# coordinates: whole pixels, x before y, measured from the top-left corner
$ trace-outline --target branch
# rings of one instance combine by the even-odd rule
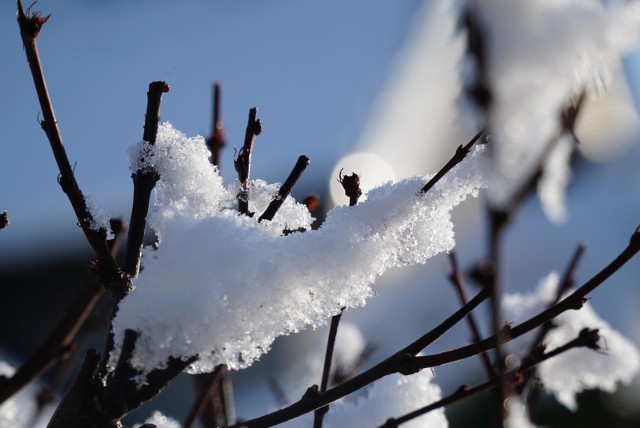
[[[264,212],[259,218],[259,222],[266,220],[271,221],[287,197],[290,193],[300,177],[310,163],[308,156],[301,155],[298,159],[293,169],[282,186],[280,188],[277,194]]]
[[[464,305],[468,303],[468,298],[458,265],[455,254],[452,250],[449,254],[452,270],[449,276],[449,278],[458,296],[461,305]],[[473,342],[479,342],[481,339],[478,326],[472,313],[469,313],[466,317],[467,323],[471,332]],[[489,378],[495,378],[496,374],[487,353],[481,353],[480,356],[486,373]]]
[[[47,22],[50,16],[43,17],[37,12],[25,14],[20,0],[17,0],[18,15],[17,19],[23,44],[44,119],[40,123],[49,141],[59,172],[58,182],[70,201],[78,222],[98,259],[97,267],[105,285],[108,289],[119,290],[127,290],[131,288],[130,279],[119,267],[110,253],[107,244],[107,232],[103,227],[96,231],[92,226],[94,222],[93,216],[87,206],[86,200],[76,181],[73,169],[68,159],[48,91],[39,56],[36,38],[43,24]]]
[[[221,95],[221,87],[219,83],[215,83],[213,89],[213,110],[212,129],[210,138],[206,140],[206,144],[211,153],[211,163],[220,170],[220,153],[225,144],[225,134],[223,124],[220,117],[221,115],[220,101]]]
[[[222,379],[228,372],[226,365],[222,364],[216,366],[212,374],[211,379],[208,385],[200,390],[200,394],[196,399],[187,416],[183,424],[183,428],[191,428],[201,414],[210,403],[215,391],[219,389],[221,384]]]
[[[234,165],[238,175],[242,190],[237,196],[239,213],[250,216],[254,215],[249,211],[248,204],[248,190],[250,182],[250,165],[255,136],[259,135],[262,131],[261,121],[256,119],[257,113],[257,107],[250,108],[248,122],[245,134],[244,144],[234,161]]]
[[[332,317],[330,327],[325,356],[323,371],[321,381],[320,392],[324,393],[327,389],[330,375],[336,337],[342,314],[345,308],[342,308],[340,313]],[[342,168],[338,180],[343,187],[345,194],[350,199],[349,206],[357,206],[358,200],[362,193],[360,186],[359,174],[354,173],[350,176],[346,175],[342,177]],[[316,410],[314,416],[314,428],[322,428],[324,417],[329,409],[328,405]]]
[[[396,428],[400,425],[434,410],[465,399],[483,391],[492,389],[497,387],[499,383],[497,377],[474,387],[468,388],[465,384],[452,394],[428,405],[397,418],[391,418],[378,428]],[[591,349],[599,349],[597,343],[599,339],[598,330],[585,329],[580,332],[578,337],[564,345],[542,355],[537,360],[529,360],[518,368],[507,373],[506,376],[512,382],[517,384],[522,375],[536,367],[541,363],[571,349],[583,347],[587,347]]]
[[[105,291],[104,285],[96,278],[89,287],[82,288],[71,304],[65,311],[55,328],[40,347],[19,367],[11,378],[3,378],[0,382],[0,404],[24,387],[37,379],[60,359],[67,356],[71,348],[76,335],[93,309],[96,303]],[[124,231],[122,224],[120,229],[113,229],[116,236],[112,250],[115,255],[119,248],[118,242]]]
[[[481,129],[466,145],[460,145],[456,150],[452,158],[442,167],[440,171],[425,184],[421,190],[421,193],[426,193],[455,166],[461,162],[468,154],[475,143],[485,134],[485,130]]]
[[[158,173],[152,169],[139,169],[132,174],[134,186],[134,192],[124,267],[125,272],[133,278],[139,274],[141,254],[145,236],[146,222],[151,194],[159,178]],[[160,118],[160,108],[163,93],[168,92],[169,88],[166,82],[156,81],[149,84],[149,89],[147,93],[147,107],[145,119],[143,139],[147,144],[153,146],[156,140]],[[117,296],[117,301],[121,300],[125,295]]]
[[[301,400],[275,412],[231,426],[235,428],[245,427],[250,428],[274,426],[315,410],[360,389],[377,380],[392,373],[411,374],[425,368],[438,366],[474,356],[494,348],[499,341],[495,335],[473,344],[438,354],[423,356],[414,356],[425,347],[419,347],[424,343],[429,344],[450,327],[464,317],[489,295],[488,288],[484,288],[480,293],[431,332],[429,332],[412,344],[373,367],[348,381],[332,388],[323,393],[307,393]],[[517,338],[542,325],[549,320],[570,309],[580,309],[586,296],[611,276],[640,251],[640,225],[632,235],[628,245],[613,261],[573,293],[560,302],[517,326],[510,329],[509,340]]]
[[[317,392],[307,394],[299,401],[285,408],[261,417],[232,426],[236,428],[245,427],[249,428],[260,427],[267,427],[281,423],[315,410],[354,392],[383,377],[401,370],[400,362],[405,361],[407,356],[412,357],[438,338],[445,332],[461,320],[489,296],[488,289],[484,289],[466,304],[435,328],[418,339],[411,344],[375,366],[343,383],[332,388],[322,393]]]

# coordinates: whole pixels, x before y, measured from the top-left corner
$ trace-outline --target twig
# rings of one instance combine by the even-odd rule
[[[344,308],[342,308],[340,313],[332,317],[330,327],[328,338],[323,369],[320,388],[319,390],[321,393],[327,390],[331,369],[332,361],[337,333],[340,321]],[[314,414],[314,428],[322,428],[324,417],[329,409],[328,405],[316,410]]]
[[[342,314],[345,308],[342,308],[340,313],[332,317],[330,327],[325,356],[323,371],[321,381],[320,390],[321,394],[327,390],[330,375],[336,337]],[[345,194],[350,199],[349,206],[357,206],[358,200],[362,193],[360,186],[360,179],[358,174],[354,173],[351,175],[342,176],[342,168],[338,180],[343,187]],[[322,428],[324,417],[329,409],[328,405],[316,410],[314,414],[314,428]]]
[[[210,400],[215,391],[220,388],[222,378],[226,375],[227,371],[226,365],[221,364],[217,366],[212,374],[210,382],[208,386],[200,390],[200,394],[194,402],[183,424],[183,428],[191,428],[197,419],[210,402]]]
[[[73,169],[68,159],[48,91],[39,56],[36,38],[43,24],[47,22],[50,16],[43,17],[37,12],[30,14],[25,14],[21,1],[17,0],[18,14],[17,18],[25,52],[32,76],[42,112],[43,118],[40,123],[48,139],[59,170],[58,182],[70,201],[78,222],[97,257],[98,261],[97,266],[99,274],[108,289],[117,290],[129,290],[131,285],[129,277],[121,270],[110,253],[107,244],[107,231],[103,227],[96,231],[93,226],[94,222],[93,216],[87,206],[86,200],[76,181]]]
[[[455,166],[461,162],[468,154],[475,143],[485,134],[485,130],[481,129],[466,145],[460,145],[450,160],[430,180],[425,184],[421,190],[421,193],[426,193]]]
[[[309,164],[310,162],[307,156],[302,155],[298,159],[293,169],[282,186],[280,188],[277,195],[276,195],[267,208],[259,218],[259,222],[266,220],[271,221],[285,200],[292,190],[298,180]]]
[[[378,428],[396,428],[400,425],[411,420],[437,409],[465,399],[483,391],[492,389],[497,387],[499,383],[497,377],[474,387],[469,388],[464,385],[450,395],[428,405],[397,418],[391,418]],[[541,363],[571,349],[583,347],[587,347],[593,349],[597,349],[597,342],[599,337],[597,329],[585,329],[580,332],[578,337],[562,346],[542,355],[537,360],[529,360],[518,368],[507,373],[506,375],[513,383],[518,383],[521,376],[525,373],[535,368]]]
[[[248,121],[245,134],[244,144],[234,161],[234,165],[238,175],[241,186],[241,190],[237,197],[238,201],[238,209],[241,214],[251,216],[254,214],[249,211],[248,205],[250,178],[250,174],[251,158],[255,137],[262,132],[262,127],[260,119],[256,119],[257,113],[257,107],[250,108]]]
[[[292,419],[319,408],[360,389],[376,380],[393,373],[411,374],[425,368],[438,366],[474,356],[494,348],[499,341],[495,335],[476,343],[442,353],[425,356],[415,356],[422,348],[418,347],[423,343],[432,343],[426,337],[434,340],[440,335],[429,332],[412,344],[368,370],[353,378],[322,393],[306,394],[301,400],[275,412],[231,426],[234,428],[247,427],[247,428],[270,427]],[[640,225],[632,235],[628,245],[615,259],[583,285],[563,300],[526,321],[510,329],[509,340],[517,338],[542,325],[549,320],[570,309],[580,309],[586,296],[605,281],[640,251]],[[486,288],[432,331],[444,331],[463,318],[489,295]],[[416,351],[412,353],[405,350]]]
[[[559,302],[562,297],[573,285],[575,280],[574,277],[574,273],[580,260],[582,257],[586,248],[585,243],[580,243],[577,247],[569,263],[566,268],[562,278],[558,286],[554,300],[548,304],[552,306]],[[550,320],[542,326],[537,335],[535,340],[532,343],[529,353],[531,356],[547,334],[553,327],[553,324]]]
[[[461,305],[465,305],[468,301],[467,293],[460,272],[455,254],[455,252],[451,251],[449,257],[452,269],[449,278],[458,296]],[[478,326],[472,313],[469,313],[466,317],[467,323],[471,332],[473,343],[480,341],[481,339]],[[486,352],[479,355],[481,359],[486,373],[489,378],[495,378],[496,375],[487,353]]]
[[[134,192],[124,267],[125,272],[134,278],[139,272],[141,255],[145,234],[146,222],[151,194],[160,176],[154,169],[139,169],[132,174],[134,186]],[[168,83],[161,81],[156,81],[149,84],[147,95],[147,105],[144,128],[143,141],[152,146],[156,141],[160,117],[160,111],[162,95],[168,91]],[[125,295],[117,296],[118,301]]]
[[[221,87],[219,83],[215,83],[213,87],[213,110],[212,129],[210,138],[205,141],[211,153],[211,163],[219,169],[221,168],[220,161],[220,153],[225,144],[225,134],[223,124],[220,117],[221,113],[220,101],[221,95]]]
[[[508,415],[507,407],[503,405],[506,400],[512,393],[506,377],[506,365],[505,356],[503,352],[503,344],[510,340],[508,328],[504,328],[504,322],[501,309],[502,289],[500,274],[501,271],[500,266],[501,261],[502,233],[507,223],[507,215],[504,211],[489,208],[490,224],[489,261],[492,270],[489,278],[489,287],[491,287],[491,317],[493,333],[497,339],[495,346],[495,371],[498,382],[497,386],[498,398],[497,406],[498,426],[502,427]]]

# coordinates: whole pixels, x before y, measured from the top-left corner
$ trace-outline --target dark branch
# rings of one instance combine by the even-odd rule
[[[458,265],[455,254],[452,250],[449,254],[452,270],[449,276],[449,278],[458,296],[460,302],[464,307],[468,302],[468,298],[466,290]],[[473,343],[481,341],[481,339],[478,326],[472,313],[469,313],[466,317],[467,323],[472,336]],[[489,378],[494,378],[496,375],[490,360],[488,354],[485,352],[480,354],[484,369]]]
[[[25,52],[42,112],[43,118],[40,123],[48,139],[59,170],[59,183],[70,201],[78,222],[98,259],[97,266],[107,288],[117,290],[130,288],[130,279],[119,267],[110,253],[107,243],[107,230],[103,228],[95,230],[93,226],[94,222],[93,216],[87,206],[86,200],[78,185],[71,165],[68,159],[48,91],[37,47],[36,38],[43,24],[47,22],[49,16],[43,17],[37,12],[25,14],[20,0],[17,0],[18,12],[18,22]]]
[[[225,134],[223,124],[221,120],[221,109],[220,105],[221,91],[221,87],[219,83],[215,83],[213,89],[213,115],[211,136],[205,141],[211,153],[211,163],[219,169],[220,169],[220,153],[225,144]]]
[[[349,197],[349,205],[354,206],[357,204],[358,200],[362,193],[360,186],[360,177],[357,173],[352,173],[352,175],[342,175],[342,168],[339,173],[338,182],[342,185],[345,192],[345,195]]]
[[[470,142],[465,145],[460,145],[456,150],[453,156],[436,175],[429,180],[421,190],[421,193],[426,193],[455,166],[461,162],[468,155],[473,145],[484,135],[485,131],[484,129],[476,134],[471,140]]]
[[[248,121],[245,134],[244,144],[234,161],[234,165],[237,172],[242,189],[237,196],[239,213],[250,216],[254,215],[249,211],[248,204],[248,193],[250,181],[250,174],[251,158],[255,137],[262,132],[262,127],[260,119],[256,119],[257,113],[257,107],[250,108]]]
[[[157,171],[150,169],[139,169],[132,174],[134,186],[134,192],[125,260],[124,269],[130,276],[135,277],[139,273],[141,253],[144,241],[147,217],[151,194],[159,178]],[[162,96],[167,91],[168,85],[162,81],[157,81],[149,84],[149,89],[147,95],[147,107],[144,126],[143,143],[153,146],[156,140],[160,117],[160,111]],[[117,297],[121,299],[124,295]]]
[[[320,387],[319,391],[322,393],[326,391],[328,386],[336,338],[339,325],[344,308],[342,308],[340,313],[332,317],[329,332],[327,344]],[[314,414],[314,428],[322,428],[324,417],[330,408],[326,406],[316,410]]]
[[[298,180],[310,163],[308,156],[301,155],[298,159],[293,169],[282,186],[280,188],[277,194],[264,212],[259,218],[259,222],[266,220],[272,220],[283,203],[292,190]]]
[[[71,304],[65,311],[55,328],[40,347],[19,367],[11,378],[0,380],[0,404],[24,387],[38,378],[54,364],[67,354],[80,328],[84,323],[98,300],[103,294],[105,290],[104,286],[97,279],[92,281],[89,286],[82,288]],[[119,247],[118,243],[124,231],[121,225],[120,229],[114,229],[116,236],[112,250],[113,254],[117,253]]]
[[[452,394],[428,405],[397,418],[391,418],[378,428],[396,428],[402,424],[439,408],[461,401],[483,391],[498,387],[498,380],[495,378],[486,382],[471,388],[464,386],[461,387]],[[599,337],[598,330],[583,329],[577,338],[562,346],[542,355],[537,360],[529,360],[520,367],[507,373],[506,377],[514,383],[518,383],[523,374],[535,368],[541,363],[571,349],[583,347],[587,347],[591,349],[597,349],[597,342]]]
[[[228,372],[226,365],[221,364],[216,367],[210,377],[206,377],[209,382],[210,383],[200,390],[200,394],[194,402],[183,424],[183,428],[191,428],[201,414],[210,403],[213,396],[220,388],[222,379]]]

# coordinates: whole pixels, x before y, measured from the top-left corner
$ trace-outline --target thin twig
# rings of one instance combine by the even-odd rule
[[[416,343],[421,344],[427,339],[440,336],[429,332],[409,346],[368,370],[353,378],[322,393],[308,393],[300,400],[287,407],[260,417],[234,425],[233,428],[245,427],[249,428],[268,427],[282,423],[317,409],[356,391],[381,378],[393,373],[411,374],[425,368],[438,366],[474,356],[494,348],[499,340],[495,335],[476,343],[442,353],[425,356],[414,356],[424,348],[419,348],[413,354],[404,350],[416,350]],[[542,325],[549,320],[568,310],[581,308],[586,296],[605,281],[640,251],[640,225],[633,233],[627,246],[614,260],[573,293],[552,307],[545,310],[526,321],[510,329],[509,340],[517,338]],[[464,307],[460,309],[434,330],[442,330],[443,326],[448,326],[445,331],[453,325],[452,319],[459,321],[463,318],[489,295],[485,288]],[[477,299],[483,295],[483,299]]]
[[[292,190],[298,180],[306,169],[310,162],[307,156],[302,155],[298,159],[293,169],[282,186],[280,188],[277,195],[276,195],[267,208],[259,218],[259,222],[266,220],[271,221],[281,206]]]
[[[460,302],[463,306],[468,303],[468,298],[465,286],[460,272],[455,254],[455,252],[451,251],[449,257],[452,269],[449,278],[458,296]],[[469,313],[466,317],[467,323],[472,336],[473,343],[480,341],[481,339],[478,326],[472,313]],[[481,359],[486,373],[489,378],[495,378],[496,374],[489,358],[488,354],[485,352],[480,354]]]
[[[25,14],[21,1],[17,0],[18,14],[17,18],[25,52],[42,112],[43,118],[40,123],[48,139],[59,170],[58,182],[70,201],[78,222],[98,259],[97,267],[100,276],[102,276],[106,287],[113,290],[129,290],[131,285],[129,277],[121,270],[110,253],[107,243],[107,232],[105,228],[95,229],[93,216],[87,205],[86,200],[76,180],[72,166],[68,159],[48,91],[37,47],[36,38],[43,24],[47,22],[49,16],[43,17],[37,12]]]
[[[426,193],[455,166],[461,162],[468,154],[475,143],[484,135],[485,131],[483,128],[465,145],[460,145],[450,160],[432,178],[425,184],[421,190],[421,193]]]
[[[574,277],[574,273],[580,260],[582,257],[586,248],[585,243],[580,243],[577,247],[569,263],[566,268],[555,295],[554,300],[550,302],[548,306],[552,306],[559,302],[562,297],[573,285],[575,280]],[[550,320],[542,326],[537,335],[535,340],[532,343],[529,354],[532,354],[547,334],[553,327],[553,324]]]
[[[331,321],[326,350],[320,388],[319,392],[322,393],[327,390],[330,375],[336,337],[342,314],[345,308],[342,308],[340,313],[332,317]],[[360,178],[358,174],[347,175],[343,176],[341,170],[338,179],[350,201],[348,205],[353,206],[357,205],[358,200],[362,193],[360,186]],[[314,414],[314,428],[322,428],[324,417],[329,409],[328,405],[316,410]]]
[[[213,87],[213,112],[211,136],[205,141],[211,153],[211,163],[219,169],[221,168],[220,155],[221,151],[225,144],[225,134],[223,124],[221,120],[221,109],[220,105],[221,91],[221,85],[216,82]]]
[[[238,209],[241,214],[252,216],[253,214],[249,210],[248,200],[249,196],[250,174],[251,158],[255,137],[261,134],[262,130],[262,125],[260,120],[256,118],[258,108],[254,107],[250,109],[245,135],[244,144],[234,161],[234,165],[237,172],[241,186],[241,190],[237,197],[238,201]]]
[[[336,338],[339,325],[344,308],[341,311],[338,315],[333,316],[331,320],[326,350],[320,387],[319,391],[322,393],[326,391],[328,386]],[[328,405],[317,409],[314,413],[314,428],[322,428],[324,417],[329,409]]]
[[[208,387],[200,389],[200,394],[194,402],[183,424],[183,428],[191,428],[195,422],[210,402],[210,400],[215,391],[219,388],[223,377],[228,372],[226,365],[221,364],[217,366],[212,374]]]

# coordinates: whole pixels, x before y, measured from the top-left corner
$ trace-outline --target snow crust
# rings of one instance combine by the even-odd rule
[[[574,95],[584,88],[591,94],[603,91],[614,67],[618,66],[622,55],[628,52],[637,44],[640,33],[640,4],[636,2],[614,2],[608,7],[598,0],[470,0],[470,5],[479,15],[486,39],[487,53],[487,72],[494,98],[487,117],[492,136],[493,168],[488,192],[491,202],[498,207],[506,206],[514,193],[533,172],[540,160],[547,145],[558,131],[562,109]]]
[[[596,314],[590,304],[586,303],[580,310],[574,310],[565,312],[554,319],[555,328],[550,331],[544,339],[547,346],[546,350],[551,351],[576,338],[583,328],[599,329],[601,350],[597,351],[586,348],[574,348],[542,363],[538,367],[538,373],[547,391],[555,396],[558,401],[573,412],[577,410],[576,395],[586,389],[598,389],[609,392],[614,392],[619,382],[629,384],[633,378],[640,370],[640,352],[635,345],[612,328]],[[503,301],[506,317],[516,322],[523,321],[547,307],[555,296],[560,276],[556,272],[552,272],[539,283],[538,289],[530,293],[505,295]],[[521,346],[520,349],[527,349],[529,346]]]
[[[430,257],[453,248],[454,237],[450,214],[452,208],[484,186],[480,147],[425,195],[418,194],[428,177],[415,177],[395,183],[388,183],[370,191],[366,201],[353,207],[337,207],[329,213],[325,223],[319,230],[282,236],[283,229],[309,228],[311,220],[306,208],[289,197],[272,222],[257,223],[257,218],[279,187],[254,180],[249,191],[250,210],[256,212],[254,218],[238,215],[236,208],[237,182],[225,188],[220,177],[207,160],[208,154],[202,137],[188,138],[166,123],[160,127],[155,147],[139,144],[131,150],[133,168],[154,166],[160,174],[154,211],[149,220],[161,240],[157,250],[146,249],[143,271],[135,281],[136,289],[121,302],[114,324],[116,343],[121,343],[125,328],[140,332],[132,363],[144,372],[164,365],[169,357],[187,358],[198,354],[199,361],[188,368],[191,373],[211,371],[217,364],[225,363],[234,369],[246,367],[266,352],[276,337],[296,332],[307,326],[322,326],[343,307],[362,306],[373,293],[370,285],[387,269],[426,262]],[[113,364],[119,352],[117,348],[112,355]]]

